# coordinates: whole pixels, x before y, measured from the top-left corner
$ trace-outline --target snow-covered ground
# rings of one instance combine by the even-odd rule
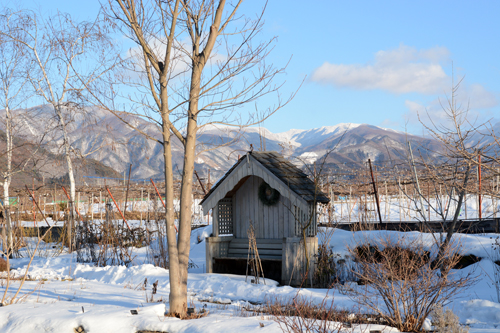
[[[198,238],[203,239],[211,233],[211,226],[193,230],[190,257],[198,267],[190,270],[188,284],[190,306],[194,306],[198,310],[205,308],[210,313],[205,317],[193,320],[183,320],[163,316],[168,309],[169,284],[168,271],[147,263],[147,248],[133,249],[134,262],[130,267],[120,266],[97,267],[76,262],[76,254],[60,253],[51,246],[44,246],[40,256],[36,256],[29,271],[29,277],[13,305],[0,307],[0,332],[73,332],[74,328],[82,325],[87,333],[106,332],[136,332],[140,330],[151,330],[170,332],[281,332],[279,325],[269,317],[258,315],[251,316],[243,310],[276,298],[284,300],[294,298],[299,294],[316,303],[321,303],[325,297],[334,297],[335,305],[341,308],[352,308],[355,304],[349,297],[336,290],[306,288],[302,289],[283,286],[267,278],[258,285],[247,282],[243,276],[204,273],[205,263],[205,241],[198,243]],[[472,254],[485,258],[475,264],[456,272],[460,274],[473,270],[478,277],[476,285],[463,291],[447,305],[459,316],[461,323],[470,325],[470,331],[479,333],[488,332],[500,333],[500,307],[495,286],[495,270],[493,260],[498,258],[492,247],[496,235],[456,235],[455,241],[460,244],[462,254]],[[381,237],[402,237],[421,240],[432,251],[433,240],[430,234],[377,231],[351,233],[347,231],[321,228],[320,241],[327,242],[340,257],[347,256],[347,247],[362,242],[374,242]],[[29,258],[11,259],[14,276],[24,275]],[[12,297],[17,290],[20,281],[13,281],[7,297]],[[158,280],[158,290],[151,301],[152,284]],[[0,282],[0,296],[5,289],[5,282]],[[366,331],[366,327],[358,327],[357,332]],[[389,332],[390,328],[374,327],[383,330]],[[137,310],[137,315],[131,314],[130,310]],[[146,289],[143,284],[147,278]],[[352,282],[351,287],[358,287]]]
[[[417,210],[422,210],[425,215],[425,220],[430,221],[442,221],[442,217],[437,212],[437,210],[445,212],[447,220],[451,220],[459,197],[455,195],[451,201],[448,196],[442,195],[439,203],[436,198],[430,198],[428,202],[410,199],[401,193],[398,195],[380,195],[379,199],[381,215],[383,221],[422,221],[423,217],[417,214]],[[364,221],[378,221],[377,209],[374,196],[358,197],[346,195],[347,196],[335,196],[335,200],[330,203],[333,208],[331,215],[332,220],[340,223]],[[475,219],[479,218],[479,197],[476,195],[468,194],[465,198],[462,208],[460,212],[459,219]],[[498,199],[490,196],[481,196],[481,218],[493,218],[500,216],[500,203]],[[320,217],[320,221],[328,222],[328,218],[326,215],[327,209],[325,205],[321,209],[325,213]]]
[[[446,219],[451,220],[458,199],[456,195],[452,201],[448,196],[442,195],[439,203],[435,198],[428,199],[429,204],[423,202],[423,209],[420,208],[420,201],[409,199],[401,193],[398,195],[380,195],[379,200],[382,220],[387,222],[406,221],[422,221],[423,217],[417,214],[418,210],[424,211],[426,221],[442,221],[442,217],[436,213],[436,209],[441,206],[447,214]],[[346,223],[364,221],[371,221],[378,222],[378,218],[374,196],[358,197],[346,195],[344,196],[333,196],[335,200],[331,201],[329,206],[323,205],[319,207],[318,216],[318,221],[325,223],[331,221],[341,223]],[[129,212],[137,212],[143,214],[138,221],[129,221],[129,224],[136,226],[142,225],[147,218],[147,213],[156,210],[160,212],[164,211],[160,200],[146,197],[128,201],[125,209]],[[77,202],[77,208],[81,215],[86,216],[96,222],[105,219],[106,211],[106,204],[101,200],[97,200],[101,203],[93,203],[89,206],[88,199]],[[459,220],[479,218],[479,197],[469,193],[465,199],[459,215]],[[500,217],[500,201],[496,198],[489,196],[481,196],[481,218],[493,218]],[[205,225],[211,222],[211,212],[204,212],[200,204],[201,199],[194,199],[192,207],[193,215],[193,225]],[[44,214],[52,213],[53,203],[40,202]],[[47,218],[48,224],[61,226],[65,223],[61,221],[54,222],[51,218]],[[34,226],[33,221],[22,221],[22,225],[28,227]],[[120,215],[113,202],[111,206],[116,218]],[[179,211],[179,201],[174,199],[174,210]],[[120,211],[124,211],[124,203],[120,201]],[[36,225],[46,226],[44,221],[39,221]],[[63,219],[64,212],[60,211],[60,219]]]

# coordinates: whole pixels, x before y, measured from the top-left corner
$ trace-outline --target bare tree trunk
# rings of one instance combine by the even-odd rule
[[[201,127],[211,123],[233,123],[238,120],[230,117],[237,107],[277,90],[271,82],[275,75],[282,72],[269,66],[261,67],[272,43],[261,43],[256,47],[249,42],[262,28],[261,16],[234,34],[242,37],[235,48],[228,46],[233,43],[228,40],[220,41],[227,44],[227,50],[232,50],[225,61],[215,61],[213,53],[217,38],[224,33],[228,25],[239,20],[235,16],[242,0],[232,3],[222,22],[226,0],[192,2],[185,0],[166,2],[136,3],[131,0],[109,0],[108,17],[117,19],[118,25],[142,50],[135,55],[142,63],[142,80],[137,83],[152,93],[147,102],[151,110],[160,114],[164,141],[157,140],[123,118],[112,108],[106,107],[124,122],[151,140],[156,141],[163,145],[165,165],[166,218],[171,290],[170,297],[170,313],[185,317],[187,310],[187,286],[191,231],[193,178],[197,132],[200,127],[198,120],[199,112],[210,117],[226,113],[220,119],[210,120]],[[180,197],[179,235],[175,233],[174,224],[172,141],[174,137],[180,141],[184,149]],[[177,61],[190,62],[190,66],[184,73],[190,73],[182,87],[189,89],[187,98],[177,102],[171,95],[176,95],[180,92],[171,78],[179,77],[174,70]],[[255,69],[254,77],[235,92],[233,86],[234,78]],[[153,31],[155,35],[162,30],[162,40],[165,46],[165,52],[158,52],[157,47],[151,44],[149,37]],[[179,41],[174,31],[179,23],[181,30],[189,36],[189,45]],[[210,65],[213,71],[201,79],[205,67],[211,58],[214,60]],[[179,120],[186,131],[185,135],[173,124]],[[207,104],[200,96],[211,96]],[[176,104],[169,108],[169,99]],[[178,24],[177,17],[182,17]],[[249,119],[247,126],[252,123]]]
[[[190,245],[192,211],[192,193],[194,166],[196,138],[196,117],[191,117],[188,121],[184,160],[180,198],[179,244],[178,245],[180,257],[179,258],[179,263],[181,268],[182,286],[183,293],[187,296],[187,285]]]
[[[7,105],[5,109],[6,115],[6,135],[7,169],[4,174],[3,185],[4,219],[7,233],[6,238],[7,245],[7,249],[4,249],[4,253],[7,253],[13,249],[13,241],[12,226],[10,216],[9,188],[10,187],[12,170],[12,153],[13,149],[12,134],[12,121],[9,107]]]
[[[68,244],[70,254],[73,246],[72,241],[73,236],[72,232],[74,227],[74,213],[76,193],[76,189],[73,166],[72,164],[70,146],[67,130],[66,124],[64,118],[62,114],[61,106],[58,104],[53,106],[57,115],[59,123],[62,128],[64,141],[63,142],[65,155],[68,171],[68,176],[70,183],[70,200],[68,204],[69,216],[67,228]]]
[[[439,252],[437,256],[439,262],[444,261],[441,259],[444,254],[447,253],[447,249],[451,241],[452,236],[455,232],[456,226],[466,192],[466,188],[467,186],[471,168],[471,164],[468,164],[467,167],[463,184],[459,194],[459,198],[452,222],[449,225],[447,229],[447,233],[446,237],[444,241],[439,248]]]
[[[10,253],[10,252],[13,248],[13,237],[12,226],[10,216],[9,190],[9,185],[7,181],[4,181],[3,187],[4,215],[4,221],[6,229],[6,243],[8,244],[4,244],[4,247],[3,252],[6,253]]]
[[[177,246],[177,240],[175,226],[175,220],[174,205],[173,201],[174,197],[173,180],[173,171],[171,145],[171,135],[168,128],[163,130],[163,141],[165,166],[164,170],[165,174],[165,202],[166,208],[165,212],[169,262],[169,279],[170,283],[169,308],[170,313],[182,315],[187,312],[187,299],[183,294],[181,268],[179,264],[179,252]]]

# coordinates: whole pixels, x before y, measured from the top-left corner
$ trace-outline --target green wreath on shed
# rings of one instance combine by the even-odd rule
[[[259,186],[258,195],[260,200],[263,204],[268,206],[272,206],[276,205],[279,201],[280,197],[280,192],[275,189],[273,189],[270,185],[265,182],[264,182]]]

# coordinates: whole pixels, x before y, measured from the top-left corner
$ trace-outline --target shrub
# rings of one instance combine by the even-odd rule
[[[436,304],[433,309],[431,315],[432,319],[432,323],[434,327],[434,331],[438,333],[468,333],[469,330],[467,326],[460,326],[458,315],[454,314],[452,310],[448,308],[444,311],[441,304]]]
[[[278,298],[266,305],[264,311],[270,314],[273,320],[277,322],[283,332],[293,333],[304,332],[320,333],[345,332],[347,328],[352,329],[352,320],[357,317],[350,314],[353,312],[337,308],[334,304],[334,298],[325,297],[320,304],[316,304],[299,295],[287,302],[281,302]]]
[[[474,280],[471,272],[460,276],[454,277],[451,269],[456,266],[461,257],[456,255],[457,247],[448,246],[442,258],[432,258],[418,239],[406,240],[402,237],[395,240],[383,235],[380,239],[375,240],[379,247],[363,247],[371,251],[360,251],[358,246],[349,250],[356,263],[356,270],[352,272],[367,285],[352,289],[351,296],[361,306],[378,315],[391,326],[405,332],[421,332],[424,321],[430,314],[436,304],[441,304],[448,300],[462,289],[472,284]],[[383,306],[379,305],[379,300],[383,301]]]

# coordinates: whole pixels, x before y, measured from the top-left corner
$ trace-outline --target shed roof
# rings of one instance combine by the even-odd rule
[[[324,193],[316,189],[314,182],[302,171],[275,151],[261,151],[247,152],[288,187],[288,188],[308,202],[313,202],[328,203],[330,200]],[[217,183],[205,196],[200,204],[201,204],[216,191],[219,185],[223,183],[225,179],[229,176],[236,167],[244,161],[247,155],[244,155],[235,163]]]

